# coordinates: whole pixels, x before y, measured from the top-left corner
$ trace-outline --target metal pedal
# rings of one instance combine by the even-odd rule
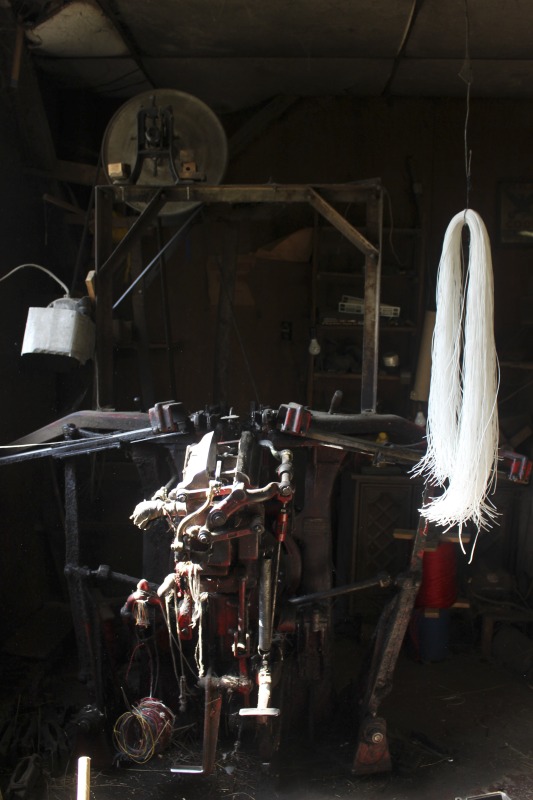
[[[238,711],[240,716],[251,716],[260,717],[267,716],[276,717],[280,715],[280,709],[268,707],[269,708],[242,708]]]
[[[204,767],[202,766],[183,766],[181,767],[171,768],[170,773],[186,774],[196,774],[201,775],[205,774]]]
[[[202,766],[181,765],[170,769],[171,773],[185,774],[210,775],[213,771],[215,766],[217,742],[222,703],[222,699],[217,679],[207,676],[204,681],[205,693],[204,727],[203,738]]]

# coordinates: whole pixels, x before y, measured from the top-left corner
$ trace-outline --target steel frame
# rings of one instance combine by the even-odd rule
[[[307,204],[330,223],[365,256],[363,345],[361,388],[361,412],[376,413],[377,383],[383,194],[380,179],[352,183],[319,185],[300,184],[290,185],[232,185],[210,186],[199,184],[184,184],[162,187],[123,186],[115,185],[95,187],[95,278],[96,300],[96,393],[98,409],[114,408],[113,374],[112,320],[114,303],[113,292],[113,278],[129,253],[138,245],[144,233],[168,202],[196,203],[203,207],[221,203],[231,206],[242,204]],[[145,207],[119,244],[113,247],[112,236],[112,213],[115,203],[146,203]],[[366,202],[366,229],[368,238],[350,223],[332,204]],[[166,245],[140,274],[145,275],[151,266],[159,262]],[[188,225],[187,220],[171,241]]]

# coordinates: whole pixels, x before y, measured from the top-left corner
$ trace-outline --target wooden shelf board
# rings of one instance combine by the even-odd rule
[[[331,379],[354,380],[361,381],[361,373],[328,372],[315,372],[312,378],[321,380],[326,379],[326,380]],[[378,373],[378,380],[386,380],[399,381],[402,375],[398,374],[394,374]]]
[[[524,370],[533,370],[533,361],[511,362],[513,361],[501,361],[500,364],[501,367],[505,367]]]
[[[340,321],[333,323],[319,323],[317,327],[323,330],[327,330],[331,329],[336,330],[363,330],[363,323],[355,322],[344,322]],[[392,325],[391,326],[381,325],[379,329],[379,333],[405,333],[414,334],[417,332],[415,326],[404,326],[400,325],[396,326]]]

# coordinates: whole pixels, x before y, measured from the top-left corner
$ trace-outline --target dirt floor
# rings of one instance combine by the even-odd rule
[[[519,670],[481,658],[477,645],[452,652],[444,661],[421,664],[402,654],[397,667],[393,690],[380,709],[387,722],[393,766],[392,772],[357,778],[351,772],[354,750],[350,682],[342,688],[337,718],[310,743],[304,735],[290,739],[281,750],[278,760],[267,768],[249,751],[234,752],[232,745],[222,745],[218,751],[216,773],[208,777],[177,775],[169,772],[173,765],[196,758],[186,734],[177,733],[169,750],[143,766],[134,764],[111,767],[107,742],[90,739],[87,749],[91,756],[91,797],[95,800],[216,800],[235,800],[277,798],[281,800],[351,798],[362,800],[457,800],[493,792],[504,792],[513,800],[533,800],[533,688]],[[53,777],[45,772],[26,796],[32,800],[71,800],[76,797],[75,758],[70,757]],[[65,691],[76,693],[60,673],[47,686],[58,692],[58,681]],[[5,800],[9,774],[5,769],[0,778]],[[25,797],[14,793],[13,800]],[[342,659],[350,659],[345,651]]]

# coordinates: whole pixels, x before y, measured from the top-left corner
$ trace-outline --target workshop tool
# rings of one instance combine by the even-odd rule
[[[203,182],[214,186],[221,181],[226,168],[228,153],[227,139],[223,126],[213,111],[198,98],[181,91],[166,89],[154,89],[131,98],[118,109],[107,126],[102,143],[102,156],[105,175],[110,183],[120,186],[136,185],[161,187],[183,183]],[[169,203],[159,212],[163,215],[175,215],[189,213],[198,203]],[[138,211],[146,208],[143,202],[132,202],[131,206]]]

